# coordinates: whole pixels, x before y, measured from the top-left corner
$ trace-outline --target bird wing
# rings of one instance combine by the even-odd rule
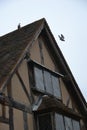
[[[57,36],[60,38],[60,35]]]
[[[61,33],[61,37],[64,39],[63,33],[62,35]]]

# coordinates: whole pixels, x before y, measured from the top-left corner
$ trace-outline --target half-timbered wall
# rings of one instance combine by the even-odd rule
[[[41,64],[44,64],[44,66],[52,70],[55,70],[55,65],[51,57],[52,54],[50,54],[48,49],[47,48],[45,44],[46,44],[48,43],[44,43],[44,42],[41,37],[37,39],[37,40],[33,45],[30,51],[30,57],[31,59],[36,61],[37,62]],[[43,63],[41,62],[43,59]]]
[[[72,98],[67,89],[66,85],[65,85],[63,80],[62,79],[61,77],[60,80],[60,84],[62,96],[62,100],[65,105],[66,106],[72,109],[76,112],[78,113],[78,109],[76,104],[74,100]]]
[[[33,92],[31,88],[30,74],[31,72],[28,61],[25,59],[24,59],[13,76],[10,82],[7,86],[3,94],[10,97],[17,102],[26,106],[30,106],[36,102],[36,103],[39,102],[42,95],[39,92],[38,94],[34,93]],[[61,72],[56,63],[56,59],[52,55],[46,42],[41,35],[35,42],[32,46],[29,53],[30,57],[29,57],[30,59],[35,61],[35,62],[39,63],[39,66],[43,65],[42,68],[44,68],[43,71],[44,75],[42,76],[43,78],[44,76],[43,81],[45,81],[45,86],[44,88],[48,90],[48,86],[49,80],[52,84],[52,78],[51,80],[47,79],[49,77],[45,77],[47,76],[50,74],[51,78],[54,71]],[[26,112],[26,110],[20,110],[6,106],[2,105],[0,105],[0,115],[8,119],[12,116],[12,122],[10,121],[11,122],[13,126],[14,130],[34,130],[34,115]],[[75,102],[74,104],[71,96],[68,91],[66,86],[62,79],[62,75],[61,78],[57,77],[58,79],[58,84],[60,88],[60,97],[61,97],[62,94],[62,98],[58,98],[57,98],[57,94],[55,97],[54,94],[50,96],[53,96],[61,102],[67,107],[70,108],[78,112],[77,108],[75,108]],[[0,123],[0,130],[9,130],[9,125],[4,123]],[[37,73],[35,70],[35,74],[37,75]],[[48,93],[45,93],[50,95],[48,91]],[[36,80],[38,79],[36,76]],[[43,108],[47,107],[45,106],[46,107],[41,107]],[[33,75],[31,75],[31,76],[35,76]],[[32,79],[34,78],[32,77],[31,77]],[[39,85],[36,86],[39,87]],[[12,130],[11,127],[10,130]],[[47,82],[47,87],[46,85]],[[52,85],[51,83],[50,86]],[[56,91],[54,92],[56,93]],[[74,109],[73,108],[74,105]],[[38,69],[39,71],[39,68]],[[55,79],[55,76],[54,77]]]
[[[25,84],[24,85],[28,93],[30,94],[29,78],[28,71],[27,61],[25,59],[21,64],[17,71],[12,78],[11,82],[12,90],[12,95],[13,99],[20,103],[21,103],[28,106],[30,105],[30,101],[29,101],[28,97],[27,97],[22,85]],[[17,129],[24,130],[26,129],[24,127],[27,127],[26,130],[30,129],[33,130],[33,115],[31,114],[25,113],[24,115],[24,112],[20,110],[14,109],[13,110],[13,116],[14,130],[19,130]],[[20,79],[21,78],[21,79],[23,83],[23,84],[21,83]],[[19,79],[19,75],[20,77]],[[26,123],[26,126],[25,125]]]
[[[40,37],[39,40],[39,42],[42,46],[42,51],[44,62],[44,66],[52,70],[53,71],[55,71],[55,65],[53,59],[52,54],[50,54],[48,47],[47,49],[47,45],[48,43],[42,39],[44,38],[42,37]]]
[[[32,47],[30,51],[30,57],[31,59],[36,61],[37,62],[41,64],[42,59],[44,61],[42,62],[46,68],[48,68],[53,71],[57,70],[58,71],[59,70],[60,71],[58,67],[57,68],[56,60],[52,55],[50,52],[48,47],[46,47],[50,45],[46,45],[50,43],[46,43],[46,42],[42,36],[40,36],[37,40],[36,42]],[[63,81],[61,77],[60,81],[60,85],[62,93],[62,100],[65,105],[70,108],[72,108],[72,100],[70,95],[67,89],[66,90],[66,86]]]
[[[30,58],[40,64],[42,64],[47,68],[48,68],[53,71],[61,72],[56,63],[56,59],[53,57],[52,56],[52,55],[49,50],[49,49],[50,48],[45,45],[49,43],[45,43],[47,42],[43,39],[44,38],[40,36],[38,40],[36,42],[32,47],[31,50],[36,50],[34,49],[38,50],[37,54],[35,53],[33,52],[35,51],[29,51],[31,52],[30,54]],[[70,96],[72,96],[69,92],[67,88],[65,83],[62,78],[59,78],[60,89],[62,94],[62,101],[65,106],[71,109],[77,113],[78,113],[78,110],[76,104],[74,102],[73,98]],[[36,96],[35,100],[39,99],[38,98],[38,96],[34,95],[35,98]]]
[[[13,120],[14,126],[14,130],[33,130],[34,126],[33,121],[33,115],[28,113],[26,113],[22,111],[15,109],[13,109],[13,115],[14,113]]]
[[[25,95],[23,88],[22,90],[22,86],[16,74],[15,74],[12,79],[12,95],[15,100],[21,103],[29,104],[28,97],[27,99],[26,93]]]

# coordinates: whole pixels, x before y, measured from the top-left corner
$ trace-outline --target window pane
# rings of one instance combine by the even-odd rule
[[[72,120],[73,124],[73,130],[80,130],[80,125],[78,121],[74,120]]]
[[[56,97],[61,99],[61,95],[60,88],[59,84],[58,77],[56,77],[52,75],[52,80],[53,88],[54,96],[56,96]]]
[[[42,70],[36,67],[34,67],[35,78],[35,82],[36,88],[38,88],[40,90],[44,90],[43,75]]]
[[[55,123],[56,127],[55,125],[56,129],[57,130],[65,130],[64,127],[63,116],[59,114],[56,113],[55,116]]]
[[[72,122],[70,118],[66,117],[64,117],[66,130],[73,130],[72,126]]]
[[[51,74],[49,72],[45,71],[44,72],[44,79],[45,83],[46,91],[47,92],[51,94],[53,94],[53,90],[51,78]]]
[[[46,113],[48,114],[43,114],[38,116],[38,120],[39,130],[52,130],[52,124],[51,117],[50,113]]]

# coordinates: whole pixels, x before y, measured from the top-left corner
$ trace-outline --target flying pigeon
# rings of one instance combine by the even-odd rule
[[[65,39],[63,35],[63,34],[59,35],[58,36],[61,41],[65,41]]]

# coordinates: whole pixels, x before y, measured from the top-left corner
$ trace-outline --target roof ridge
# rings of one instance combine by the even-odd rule
[[[21,29],[16,29],[8,33],[1,36],[0,35],[0,40],[1,40],[8,36],[14,34],[12,33],[16,33],[16,32],[21,30],[36,23],[43,22],[47,21],[46,20],[45,18],[41,18],[41,19],[34,21],[28,24],[21,27],[19,28]]]

